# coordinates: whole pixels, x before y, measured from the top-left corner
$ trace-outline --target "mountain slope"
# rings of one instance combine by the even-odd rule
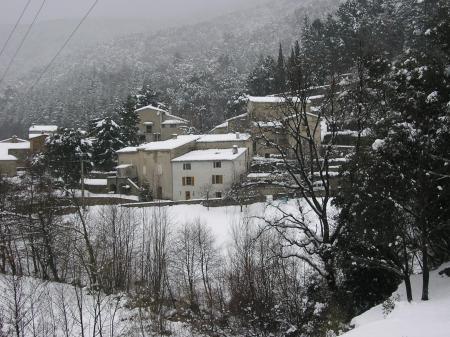
[[[185,26],[180,28],[164,29],[154,33],[142,33],[129,35],[94,45],[67,49],[41,81],[30,91],[40,72],[39,67],[8,83],[12,87],[0,97],[0,136],[4,137],[13,133],[24,134],[26,127],[33,122],[54,123],[64,126],[84,126],[90,118],[112,113],[114,106],[130,92],[141,86],[144,80],[149,80],[160,93],[160,98],[177,113],[193,121],[198,128],[206,130],[236,111],[230,105],[243,92],[247,74],[260,55],[276,54],[280,41],[287,49],[299,37],[304,15],[315,17],[326,15],[338,2],[334,0],[304,0],[300,2],[295,0],[282,0],[264,4],[249,10],[241,11],[198,24]]]

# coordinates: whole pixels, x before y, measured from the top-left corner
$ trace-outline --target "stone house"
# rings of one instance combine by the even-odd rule
[[[122,177],[120,184],[128,184],[132,181],[141,187],[148,186],[154,198],[161,200],[173,200],[172,173],[172,169],[171,160],[186,153],[195,149],[195,142],[200,136],[186,135],[181,135],[168,140],[147,143],[137,147],[129,147],[117,151],[119,168],[117,173]],[[118,186],[111,186],[115,183],[115,179],[108,179],[108,184],[112,190],[112,187],[118,188]],[[126,177],[126,170],[134,174],[130,177]]]
[[[45,142],[48,137],[57,134],[59,129],[58,125],[33,125],[29,129],[28,135],[29,141],[31,145],[31,153],[38,153],[43,151],[45,147]]]
[[[140,142],[144,143],[147,142],[164,141],[172,138],[174,134],[180,135],[181,134],[185,134],[189,125],[189,121],[171,114],[167,111],[150,105],[136,110],[140,120],[138,125]]]
[[[247,133],[250,131],[250,122],[248,113],[245,113],[228,119],[223,123],[217,126],[210,131],[210,134],[223,134],[236,132]]]
[[[293,124],[296,119],[293,112],[289,107],[289,101],[282,97],[271,96],[259,97],[248,96],[248,100],[246,113],[227,120],[223,123],[214,128],[211,132],[213,134],[242,130],[249,130],[252,137],[252,146],[251,151],[252,155],[270,157],[268,156],[278,154],[272,143],[282,147],[288,147],[294,143],[294,139],[290,133],[286,131],[286,125],[289,125],[289,119],[292,118]],[[321,144],[321,134],[320,121],[318,117],[314,112],[314,107],[319,105],[324,96],[322,95],[313,96],[308,99],[306,108],[307,116],[307,122],[310,128],[315,131],[313,136],[316,144]],[[302,136],[306,136],[306,124],[301,126],[300,132]],[[291,101],[295,103],[295,98]]]
[[[215,151],[226,150],[230,153],[234,147],[246,149],[244,157],[246,171],[250,160],[248,153],[251,146],[251,138],[249,134],[234,133],[230,134],[206,135],[179,135],[165,141],[151,142],[135,147],[129,147],[117,151],[118,158],[117,175],[108,179],[108,186],[111,191],[119,191],[124,194],[123,186],[128,186],[133,187],[134,184],[140,187],[147,187],[155,199],[162,199],[173,200],[174,196],[173,181],[173,173],[172,160],[182,156],[192,151],[199,151],[215,149]],[[135,186],[132,190],[136,191]]]

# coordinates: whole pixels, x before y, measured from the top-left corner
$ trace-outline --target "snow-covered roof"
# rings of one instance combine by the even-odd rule
[[[0,143],[0,147],[6,148],[9,149],[30,149],[30,142],[28,141],[21,141],[19,142],[4,142]]]
[[[146,110],[153,110],[165,113],[167,113],[169,112],[165,110],[154,106],[153,105],[150,105],[143,107],[136,110],[135,112],[138,112],[136,113]]]
[[[54,125],[33,125],[29,128],[29,132],[32,133],[40,133],[51,132],[55,132],[58,130],[58,126]]]
[[[267,173],[264,172],[260,173],[251,173],[246,176],[249,178],[266,178],[271,176],[271,173]]]
[[[228,127],[228,123],[230,122],[227,121],[223,122],[224,123],[218,125],[214,127],[211,131],[221,128],[226,128]]]
[[[124,169],[129,168],[134,166],[131,164],[122,164],[117,166],[116,165],[115,169]]]
[[[177,162],[208,161],[231,161],[236,159],[245,153],[248,150],[245,148],[237,148],[237,152],[233,153],[232,147],[227,149],[218,149],[198,150],[189,152],[179,157],[173,159],[172,162]]]
[[[246,133],[229,133],[225,134],[209,134],[201,136],[197,141],[198,143],[219,142],[228,142],[245,141],[249,139],[250,139],[251,135]]]
[[[150,151],[156,151],[171,150],[182,146],[195,141],[201,136],[195,135],[180,135],[175,138],[164,141],[152,142],[145,144],[142,145],[138,147],[139,150]]]
[[[47,133],[36,133],[34,134],[30,134],[28,135],[28,139],[31,139],[43,136],[49,136],[49,134]]]
[[[229,123],[229,121],[235,120],[237,119],[244,118],[248,116],[248,113],[243,113],[243,114],[236,116],[232,117],[228,119],[224,122],[223,123],[218,125],[214,127],[211,131],[213,131],[220,128],[227,128]]]
[[[106,186],[107,184],[107,179],[95,179],[86,178],[84,179],[84,183],[85,185],[96,186]]]
[[[273,96],[249,96],[248,98],[250,102],[257,103],[270,103],[279,104],[287,102],[291,102],[296,103],[300,102],[302,100],[298,97],[290,97],[286,99],[285,97]],[[307,97],[307,102],[310,103],[312,99],[313,100],[323,99],[326,96],[322,95],[317,95],[313,96]]]
[[[164,125],[179,124],[186,124],[186,122],[182,120],[178,119],[172,119],[168,120],[166,120],[160,124]]]
[[[166,113],[166,117],[167,117],[173,120],[174,119],[178,120],[179,121],[186,122],[184,123],[189,123],[189,121],[178,116],[173,115],[169,113]]]
[[[26,140],[22,139],[15,136],[12,137],[1,141],[0,142],[1,143],[14,143],[25,142],[29,142]]]
[[[17,157],[14,156],[9,154],[9,150],[16,149],[23,149],[25,150],[30,149],[30,144],[27,140],[22,142],[13,143],[9,142],[0,142],[0,161],[6,161],[17,160]]]
[[[126,147],[121,149],[117,151],[115,152],[117,153],[133,153],[138,152],[138,147]]]
[[[122,149],[118,150],[117,153],[132,153],[140,151],[160,151],[171,150],[182,146],[195,141],[202,136],[196,135],[180,135],[175,138],[163,141],[159,141],[143,144],[137,147],[129,147]]]
[[[162,113],[168,118],[171,120],[175,120],[180,121],[185,123],[189,123],[189,121],[177,116],[171,114],[166,110],[150,105],[146,106],[136,110],[135,112],[138,113],[147,110],[152,110],[157,111]],[[169,124],[177,124],[177,123],[178,122],[175,122],[171,123],[166,123]],[[178,123],[179,124],[181,124],[182,123]]]

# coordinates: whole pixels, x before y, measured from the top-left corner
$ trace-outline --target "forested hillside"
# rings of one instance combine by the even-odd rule
[[[167,104],[176,113],[192,120],[197,128],[206,130],[227,116],[233,115],[240,106],[235,101],[245,90],[245,83],[249,72],[262,54],[276,53],[278,44],[282,43],[287,49],[300,35],[300,29],[306,16],[321,17],[333,9],[334,0],[304,1],[285,0],[263,5],[253,9],[231,14],[198,24],[176,28],[161,30],[156,33],[141,33],[119,37],[111,41],[83,47],[77,44],[65,51],[40,82],[33,86],[42,70],[42,66],[29,70],[26,74],[2,84],[0,100],[0,135],[4,137],[14,133],[23,134],[30,123],[36,122],[55,123],[62,126],[84,126],[90,118],[111,114],[117,104],[129,93],[149,82],[160,94],[160,100]],[[41,52],[37,52],[36,58],[40,58]]]

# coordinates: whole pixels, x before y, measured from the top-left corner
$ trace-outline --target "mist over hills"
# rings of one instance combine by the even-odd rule
[[[199,23],[170,28],[168,23],[152,19],[140,21],[126,20],[89,20],[37,85],[31,90],[43,67],[54,54],[73,27],[73,22],[57,21],[39,24],[30,36],[10,75],[0,88],[0,136],[5,137],[15,133],[23,136],[30,123],[55,123],[62,126],[84,127],[91,118],[112,114],[115,108],[130,92],[138,89],[144,82],[150,82],[161,98],[175,113],[192,120],[195,126],[203,131],[236,112],[231,103],[244,92],[246,76],[261,55],[276,54],[279,42],[288,49],[299,36],[304,17],[323,17],[339,3],[334,0],[305,0],[300,2],[293,0],[282,0],[263,4],[247,10],[239,11]]]

